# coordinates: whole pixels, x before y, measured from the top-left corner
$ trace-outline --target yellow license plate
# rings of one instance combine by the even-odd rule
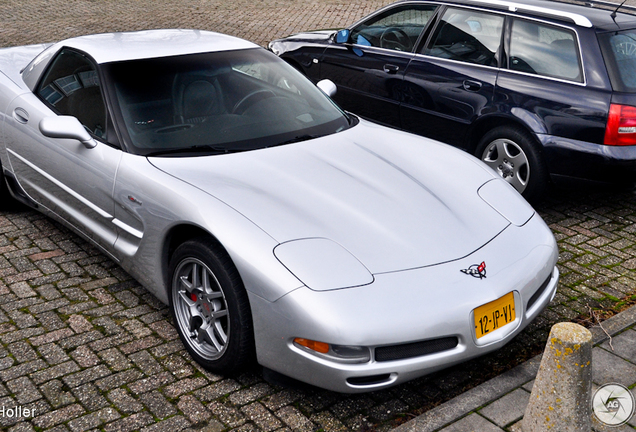
[[[515,320],[515,308],[513,291],[502,297],[479,307],[474,310],[475,330],[477,340],[478,339],[491,332],[498,329]]]

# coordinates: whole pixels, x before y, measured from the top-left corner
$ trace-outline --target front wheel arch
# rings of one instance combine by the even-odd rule
[[[193,239],[206,238],[214,242],[219,246],[222,247],[220,243],[217,239],[204,229],[196,225],[188,224],[180,224],[170,228],[164,238],[163,245],[161,252],[161,261],[162,277],[166,298],[170,296],[170,284],[168,268],[170,263],[171,258],[177,248],[183,243]]]
[[[474,150],[473,154],[492,168],[518,191],[529,201],[536,201],[540,199],[546,190],[549,182],[549,174],[543,156],[540,145],[531,133],[524,128],[514,125],[506,124],[494,127],[481,136]]]
[[[186,349],[195,360],[205,368],[214,372],[226,374],[241,370],[255,359],[255,350],[253,324],[248,296],[239,274],[227,252],[210,236],[191,238],[180,243],[171,255],[168,269],[170,310],[179,335]]]
[[[518,118],[510,116],[506,116],[501,114],[492,114],[481,117],[472,124],[468,132],[467,137],[468,146],[467,149],[471,154],[475,154],[477,147],[484,135],[493,129],[507,126],[524,131],[531,136],[534,141],[538,144],[538,139],[535,137],[537,132],[531,129],[527,124],[520,122]]]

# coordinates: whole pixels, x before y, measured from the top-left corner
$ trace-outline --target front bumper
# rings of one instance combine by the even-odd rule
[[[375,275],[375,281],[368,286],[321,292],[302,287],[271,303],[259,298],[251,298],[258,360],[261,365],[288,376],[330,390],[346,393],[364,392],[392,386],[487,353],[506,344],[543,310],[554,296],[558,281],[558,271],[555,266],[558,253],[554,237],[541,219],[536,215],[523,227],[510,226],[486,246],[460,260],[429,267]],[[476,340],[473,312],[475,308],[513,291],[517,319],[482,338]],[[292,344],[295,336],[334,344],[370,347],[372,360],[358,364],[342,363],[317,356]],[[375,356],[376,348],[450,337],[457,339],[457,346],[431,354],[380,362]],[[459,271],[484,260],[487,264],[487,278],[476,278]],[[543,289],[528,308],[528,302],[543,284]]]

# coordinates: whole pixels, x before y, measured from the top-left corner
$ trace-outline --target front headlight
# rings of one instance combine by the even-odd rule
[[[481,186],[478,191],[479,196],[488,204],[500,214],[514,225],[519,226],[523,225],[534,215],[535,211],[519,193],[509,184],[505,180],[497,178],[490,181]]]
[[[318,291],[323,291],[366,285],[374,282],[374,277],[364,265],[347,250],[335,242],[325,238],[307,238],[285,242],[279,245],[274,250],[274,254],[281,263],[308,288]]]

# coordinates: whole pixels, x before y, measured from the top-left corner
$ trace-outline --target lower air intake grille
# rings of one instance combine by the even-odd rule
[[[380,375],[368,376],[359,377],[355,377],[347,378],[347,381],[349,384],[361,386],[379,384],[387,381],[391,378],[391,374],[384,374]]]
[[[422,356],[448,350],[454,348],[458,345],[458,341],[457,337],[445,337],[443,338],[433,339],[424,341],[397,345],[380,347],[375,349],[375,359],[379,362],[410,358]]]
[[[527,305],[526,310],[529,310],[539,298],[543,293],[549,284],[549,283],[551,279],[552,275],[551,273],[548,277],[537,290],[531,297]]]

